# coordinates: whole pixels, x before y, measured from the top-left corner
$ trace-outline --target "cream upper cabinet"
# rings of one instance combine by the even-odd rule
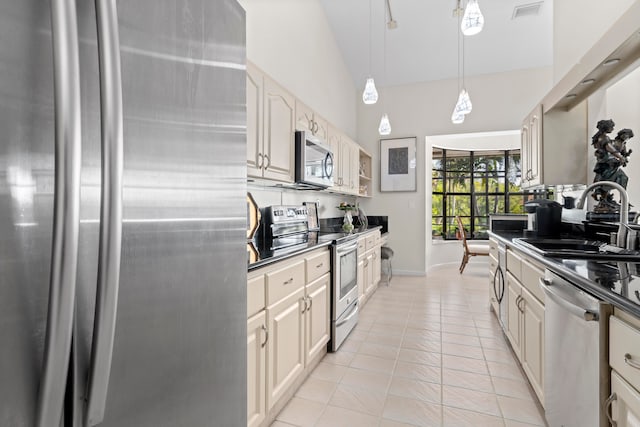
[[[360,152],[360,148],[358,144],[351,140],[349,140],[350,149],[349,170],[349,193],[354,194],[359,194],[359,172]]]
[[[263,152],[265,165],[263,169],[265,178],[290,182],[294,182],[294,149],[295,127],[294,121],[295,101],[294,97],[266,75],[264,81],[264,147]]]
[[[283,88],[253,65],[248,62],[247,67],[247,156],[248,176],[287,182],[294,182],[294,176],[295,98]]]
[[[591,148],[588,143],[590,139],[587,128],[587,104],[583,102],[569,111],[559,110],[554,110],[543,113],[544,105],[540,104],[524,119],[521,131],[522,146],[521,151],[522,188],[529,188],[541,185],[582,184],[587,183],[587,156],[583,155]]]
[[[296,99],[296,124],[295,126],[296,130],[303,130],[308,131],[322,140],[326,142],[328,139],[328,124],[326,120],[316,113],[310,108],[300,101]]]
[[[263,150],[263,94],[264,78],[262,72],[250,63],[247,63],[247,79],[246,83],[247,111],[247,158],[248,176],[257,177],[262,177],[263,174],[262,169],[264,165]]]
[[[542,106],[540,103],[524,120],[521,133],[522,142],[521,157],[521,169],[523,186],[528,187],[536,186],[541,184],[542,129]]]
[[[341,191],[342,183],[342,175],[341,177],[342,170],[340,166],[342,161],[340,148],[341,146],[342,135],[340,131],[333,127],[329,126],[328,131],[328,143],[332,150],[334,157],[333,181],[334,185],[330,189],[334,191]]]

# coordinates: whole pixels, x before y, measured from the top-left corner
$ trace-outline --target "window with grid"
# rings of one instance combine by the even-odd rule
[[[521,190],[520,150],[495,150],[479,151],[457,150],[434,147],[432,161],[432,235],[434,239],[456,239],[457,225],[454,217],[460,215],[468,239],[488,239],[489,215],[504,213],[524,213],[524,203],[535,198],[546,198],[550,195],[546,190],[528,191]]]

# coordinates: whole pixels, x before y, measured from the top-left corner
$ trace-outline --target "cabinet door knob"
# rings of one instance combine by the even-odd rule
[[[265,154],[264,157],[266,160],[266,166],[265,164],[264,169],[268,169],[270,166],[270,160],[269,156]]]
[[[265,337],[264,342],[261,343],[261,347],[264,348],[267,343],[269,335],[268,331],[265,325],[261,325],[261,330],[264,331]]]
[[[264,158],[262,154],[260,153],[258,153],[258,157],[257,166],[259,169],[262,169],[264,164]]]

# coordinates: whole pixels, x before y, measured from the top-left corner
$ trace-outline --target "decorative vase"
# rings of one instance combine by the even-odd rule
[[[344,215],[342,228],[344,232],[348,233],[352,232],[354,228],[353,223],[353,218],[350,210],[346,210]]]

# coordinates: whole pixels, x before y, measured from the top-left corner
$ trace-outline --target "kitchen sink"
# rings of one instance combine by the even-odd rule
[[[514,242],[546,257],[559,258],[572,258],[613,261],[617,260],[622,261],[640,261],[640,251],[624,249],[598,241],[582,239],[559,239],[537,238],[515,238]]]

